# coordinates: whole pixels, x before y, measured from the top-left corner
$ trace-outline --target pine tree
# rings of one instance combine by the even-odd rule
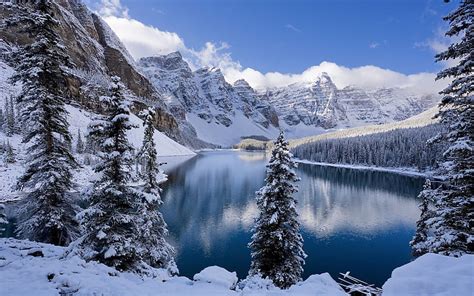
[[[78,129],[78,137],[76,145],[76,153],[81,154],[84,152],[84,144],[82,138],[80,129]]]
[[[5,101],[5,117],[4,128],[5,134],[9,137],[13,135],[13,131],[12,120],[12,115],[10,112],[11,108],[10,107],[10,100],[7,98]]]
[[[26,172],[18,179],[18,186],[20,190],[28,188],[25,211],[19,219],[17,231],[20,236],[33,240],[60,245],[67,245],[77,236],[77,223],[75,219],[75,208],[67,195],[72,186],[72,171],[77,165],[68,148],[71,138],[68,129],[67,112],[64,106],[66,83],[64,66],[68,66],[68,58],[58,35],[55,31],[59,25],[54,16],[50,1],[42,0],[32,3],[22,4],[23,14],[17,19],[10,20],[8,24],[13,25],[19,23],[27,26],[27,30],[37,39],[31,44],[26,46],[15,53],[16,73],[12,78],[13,82],[22,82],[22,89],[17,101],[20,105],[20,116],[24,130],[23,142],[28,144],[28,155]]]
[[[101,177],[94,184],[94,188],[91,198],[91,205],[83,214],[83,221],[85,228],[85,234],[79,241],[79,251],[86,260],[95,260],[116,268],[120,271],[124,270],[139,271],[142,267],[141,255],[143,251],[141,243],[138,239],[141,225],[137,210],[140,206],[143,194],[129,185],[133,161],[131,154],[133,148],[127,138],[127,131],[133,127],[129,119],[130,112],[128,104],[123,95],[123,85],[118,77],[113,76],[110,89],[111,97],[103,97],[102,102],[107,106],[108,114],[97,120],[91,122],[89,129],[89,136],[94,138],[99,146],[101,162],[96,166],[95,170]]]
[[[452,78],[450,85],[441,92],[444,96],[440,104],[440,111],[438,115],[447,128],[444,138],[449,142],[449,146],[443,155],[443,166],[447,173],[446,183],[432,191],[436,197],[435,220],[432,224],[432,234],[427,239],[428,251],[453,256],[460,256],[464,254],[474,252],[474,140],[474,98],[473,94],[474,88],[474,67],[472,66],[474,58],[474,0],[463,0],[455,11],[444,18],[451,25],[446,35],[450,37],[458,36],[461,40],[450,45],[448,49],[436,56],[437,61],[443,61],[455,59],[459,61],[455,66],[445,69],[438,74],[437,79]]]
[[[306,255],[302,248],[303,240],[300,232],[300,226],[297,220],[296,201],[292,195],[298,190],[294,183],[299,180],[293,169],[297,165],[291,160],[292,156],[288,149],[288,143],[284,138],[282,132],[274,143],[270,161],[267,167],[266,185],[257,192],[256,198],[259,214],[253,229],[254,233],[250,245],[252,262],[249,275],[258,275],[271,279],[275,285],[281,288],[287,288],[302,279],[304,259]]]
[[[6,224],[8,223],[7,218],[5,214],[5,208],[4,204],[0,203],[0,232],[5,230],[5,229],[2,225],[2,224]]]
[[[3,131],[4,130],[5,118],[4,112],[2,108],[0,108],[0,131]]]
[[[433,193],[432,189],[431,180],[427,179],[418,197],[421,201],[419,206],[420,212],[420,217],[417,223],[417,227],[416,232],[413,238],[410,242],[414,256],[420,256],[428,252],[426,242],[429,235],[430,228],[433,215],[433,211],[430,207],[434,202],[432,193]]]
[[[5,152],[5,161],[7,164],[10,163],[15,163],[15,155],[12,147],[9,141],[7,141]]]
[[[175,267],[173,256],[174,256],[174,248],[166,242],[165,237],[168,235],[167,226],[158,208],[162,203],[160,195],[161,190],[159,186],[158,179],[161,173],[157,157],[157,153],[154,138],[154,132],[153,119],[154,111],[150,109],[145,113],[144,124],[145,128],[144,135],[143,144],[138,154],[138,158],[141,162],[143,166],[143,172],[142,177],[144,181],[143,189],[144,193],[144,198],[140,206],[139,211],[142,218],[140,236],[139,240],[143,242],[144,250],[142,257],[147,264],[156,268],[164,267],[169,268],[172,272]]]
[[[8,113],[7,122],[9,129],[10,130],[12,134],[16,132],[15,112],[15,104],[12,96],[10,96],[9,108],[10,108]]]

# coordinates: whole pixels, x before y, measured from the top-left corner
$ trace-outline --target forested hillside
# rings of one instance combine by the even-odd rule
[[[444,128],[439,124],[434,124],[419,128],[414,128],[398,129],[381,133],[346,138],[332,139],[327,139],[300,145],[293,148],[293,153],[295,157],[318,162],[342,164],[352,164],[383,167],[406,167],[415,168],[421,171],[429,170],[437,168],[437,161],[440,159],[445,148],[445,144],[439,143],[430,143],[430,139],[436,136]]]

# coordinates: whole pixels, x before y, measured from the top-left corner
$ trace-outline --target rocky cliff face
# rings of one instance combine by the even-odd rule
[[[57,0],[52,2],[55,17],[60,23],[58,31],[70,57],[75,66],[70,71],[71,75],[68,79],[68,88],[73,100],[94,111],[100,111],[100,106],[94,101],[97,96],[107,88],[107,82],[113,74],[119,76],[129,91],[129,97],[134,103],[134,110],[140,110],[146,105],[150,105],[156,108],[156,127],[170,137],[185,145],[201,147],[206,145],[195,138],[192,130],[183,131],[162,98],[145,76],[140,73],[134,61],[118,38],[104,21],[92,12],[79,0]],[[21,25],[0,30],[0,38],[3,43],[8,45],[0,48],[12,48],[31,43],[35,37],[28,34]],[[21,13],[21,8],[30,5],[27,1],[12,1],[8,2],[0,2],[0,26],[5,26],[5,21]],[[0,55],[8,62],[8,53],[4,49]]]

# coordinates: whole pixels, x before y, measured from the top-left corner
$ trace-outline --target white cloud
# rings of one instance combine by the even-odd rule
[[[102,17],[122,41],[132,56],[136,59],[147,56],[167,54],[174,51],[181,51],[186,49],[183,41],[176,33],[163,31],[151,26],[148,26],[136,20],[124,17],[110,16]]]
[[[99,5],[99,10],[98,12],[103,16],[116,16],[127,17],[128,19],[128,9],[121,4],[120,0],[101,0],[100,4]]]
[[[373,42],[369,44],[369,48],[374,49],[380,46],[381,45],[377,42]]]
[[[446,28],[441,28],[441,27],[436,30],[436,32],[433,37],[422,42],[416,42],[414,46],[420,48],[427,48],[431,50],[434,54],[438,54],[447,50],[450,44],[454,42],[460,42],[460,37],[449,37],[445,36]],[[453,59],[449,60],[440,62],[443,68],[453,67],[459,63],[459,59]]]
[[[301,73],[285,73],[273,72],[263,73],[250,67],[244,67],[237,61],[232,58],[229,45],[224,42],[218,44],[210,42],[206,42],[202,49],[197,50],[187,47],[183,39],[176,33],[163,31],[152,26],[146,25],[139,21],[129,17],[126,9],[121,5],[119,0],[102,0],[107,5],[98,10],[108,12],[102,16],[118,36],[135,59],[148,56],[167,54],[176,51],[180,51],[193,69],[205,66],[216,67],[220,68],[228,81],[232,83],[239,79],[245,79],[253,88],[262,89],[288,85],[293,83],[314,81],[322,72],[327,72],[337,86],[341,88],[350,85],[355,85],[363,88],[398,87],[408,88],[421,93],[431,93],[439,91],[445,84],[434,81],[435,73],[420,73],[408,75],[371,65],[349,68],[325,61],[317,65],[310,67]],[[436,44],[432,44],[434,48]]]
[[[296,27],[291,24],[286,24],[285,27],[286,29],[291,30],[295,32],[300,33],[301,31],[300,29]]]

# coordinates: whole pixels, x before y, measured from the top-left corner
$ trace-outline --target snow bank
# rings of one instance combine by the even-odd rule
[[[216,266],[207,267],[193,277],[194,281],[200,281],[214,284],[223,286],[229,289],[234,288],[238,280],[236,272],[230,272],[223,268]]]
[[[249,285],[241,290],[238,286],[233,290],[237,281],[236,274],[216,266],[209,267],[194,276],[195,282],[185,277],[169,277],[164,270],[156,270],[156,276],[143,278],[131,273],[121,273],[105,265],[93,262],[86,262],[77,257],[62,258],[65,248],[50,245],[21,240],[1,238],[0,243],[0,295],[18,296],[22,295],[49,296],[62,294],[80,296],[91,295],[132,296],[160,295],[175,296],[182,295],[205,296],[277,296],[281,295],[304,296],[330,296],[345,295],[334,280],[327,274],[315,275],[287,290],[283,290],[267,285]]]
[[[421,296],[425,295],[434,296],[469,296],[474,295],[474,255],[465,255],[459,258],[450,257],[436,254],[425,254],[412,262],[395,269],[392,273],[391,278],[387,280],[383,286],[383,296],[397,296],[401,295],[408,296]]]

